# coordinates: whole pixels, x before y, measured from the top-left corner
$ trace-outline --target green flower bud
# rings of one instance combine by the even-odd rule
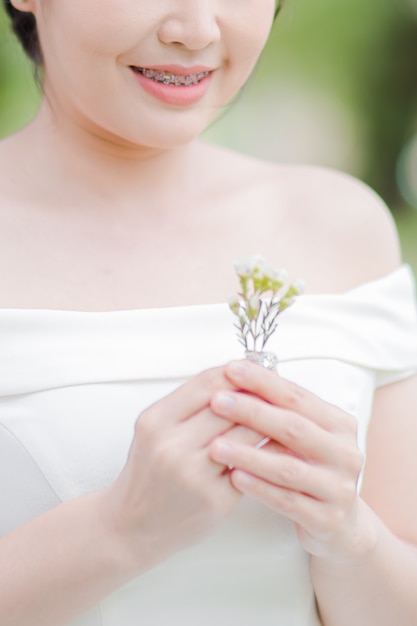
[[[239,310],[240,306],[239,298],[235,295],[230,295],[228,299],[228,303],[229,307],[234,314],[237,315],[239,314]]]

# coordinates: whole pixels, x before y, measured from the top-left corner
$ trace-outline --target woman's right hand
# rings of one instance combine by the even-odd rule
[[[134,577],[147,571],[173,554],[204,538],[235,508],[241,496],[231,483],[228,468],[208,458],[210,442],[221,434],[240,438],[246,431],[212,412],[209,406],[215,392],[236,389],[225,377],[223,367],[200,374],[143,412],[137,422],[134,438],[126,465],[115,482],[108,489],[66,501],[0,539],[0,623],[12,626],[55,626],[69,622]]]
[[[114,530],[126,545],[131,555],[144,565],[144,559],[150,567],[178,551],[197,542],[209,534],[236,506],[241,496],[231,485],[227,468],[212,461],[208,452],[210,443],[218,436],[230,430],[234,424],[214,414],[210,408],[211,399],[216,392],[234,388],[224,375],[224,368],[220,367],[201,373],[144,411],[137,420],[134,438],[126,465],[117,480],[108,490],[105,498],[108,515]]]

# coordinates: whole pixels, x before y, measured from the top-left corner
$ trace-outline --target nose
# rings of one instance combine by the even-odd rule
[[[175,44],[180,45],[189,50],[201,50],[218,41],[221,36],[218,20],[218,16],[213,8],[214,5],[213,0],[177,0],[175,7],[166,17],[161,24],[158,34],[159,40],[165,44]]]

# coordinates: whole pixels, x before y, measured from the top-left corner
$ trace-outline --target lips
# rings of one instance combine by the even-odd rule
[[[162,102],[166,105],[177,107],[186,107],[194,105],[204,97],[210,85],[214,70],[210,67],[199,65],[188,67],[177,65],[156,66],[148,67],[135,66],[131,65],[130,70],[140,85],[148,94]]]
[[[180,87],[189,87],[197,85],[211,73],[208,71],[191,72],[186,74],[159,69],[141,68],[142,67],[131,66],[133,71],[144,76],[144,77],[153,81],[167,86]]]

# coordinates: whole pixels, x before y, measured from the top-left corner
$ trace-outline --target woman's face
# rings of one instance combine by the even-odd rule
[[[182,144],[198,135],[244,84],[252,70],[266,42],[273,20],[276,0],[27,0],[26,5],[36,14],[45,63],[45,92],[58,120],[71,120],[91,132],[120,143],[163,148]]]

